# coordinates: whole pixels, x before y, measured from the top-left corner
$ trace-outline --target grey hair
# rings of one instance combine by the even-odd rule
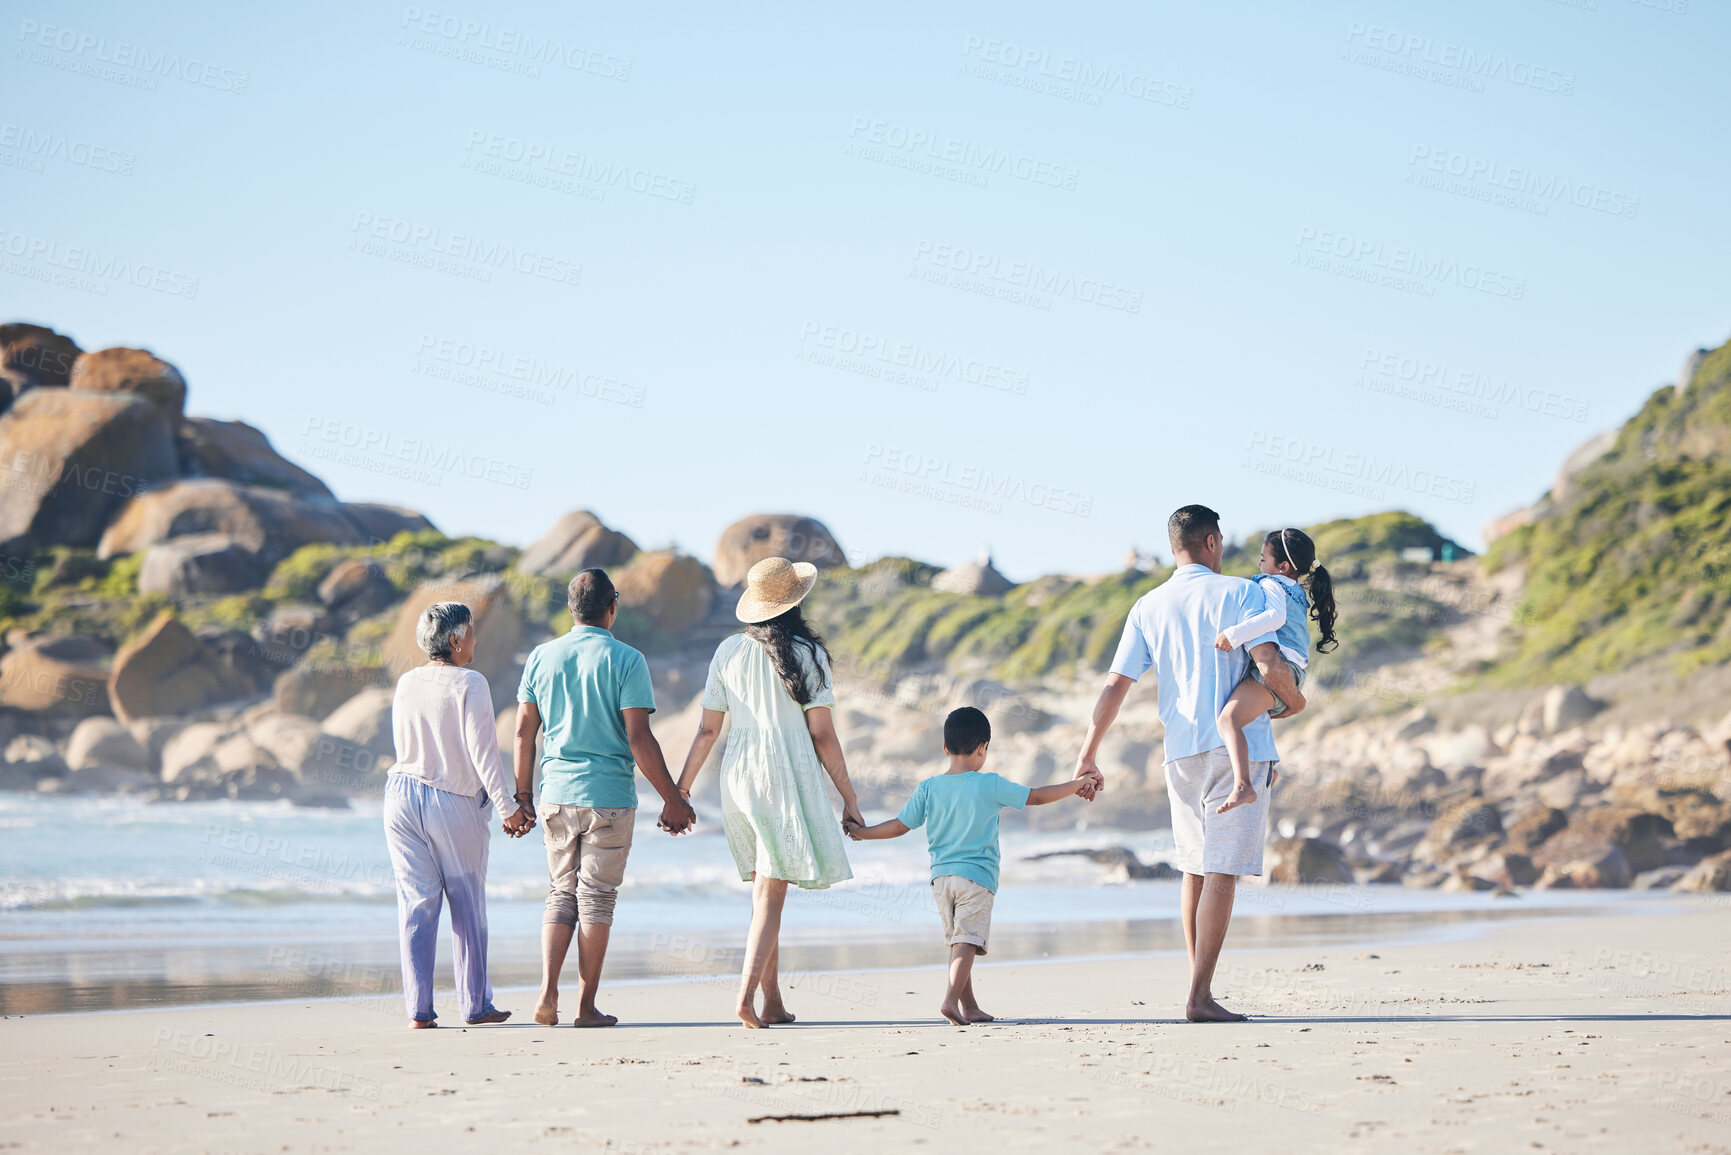
[[[454,601],[432,603],[422,613],[416,626],[416,642],[430,658],[446,660],[450,658],[453,640],[463,632],[472,629],[472,612],[466,604]]]

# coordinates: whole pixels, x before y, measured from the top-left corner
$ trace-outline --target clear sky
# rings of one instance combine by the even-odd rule
[[[193,414],[246,418],[348,498],[421,508],[444,530],[526,544],[565,510],[587,506],[649,548],[672,543],[707,558],[722,527],[751,511],[807,512],[826,520],[856,561],[891,552],[958,563],[988,544],[1011,577],[1117,569],[1131,543],[1162,550],[1166,513],[1193,500],[1221,509],[1231,533],[1406,507],[1474,546],[1485,521],[1541,494],[1567,450],[1625,417],[1696,348],[1730,336],[1727,6],[1707,0],[1495,0],[1220,3],[759,5],[371,4],[8,4],[0,85],[0,314],[60,327],[87,347],[142,343],[182,367]]]

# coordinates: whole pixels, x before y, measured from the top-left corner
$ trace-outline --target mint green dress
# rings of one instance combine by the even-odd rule
[[[783,687],[766,648],[743,632],[723,640],[711,661],[701,707],[729,713],[731,725],[722,758],[721,785],[725,834],[743,881],[758,873],[814,890],[852,878],[837,813],[831,801],[832,784],[818,758],[801,707]],[[820,668],[823,682],[804,709],[834,706],[835,700],[827,660],[797,644],[808,685],[816,686]]]

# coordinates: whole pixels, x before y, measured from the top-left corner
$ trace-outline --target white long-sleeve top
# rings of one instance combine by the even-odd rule
[[[1257,578],[1257,584],[1264,594],[1265,606],[1263,611],[1239,624],[1222,630],[1232,646],[1239,647],[1249,640],[1268,633],[1276,633],[1287,623],[1288,599],[1280,581],[1268,576]],[[1280,652],[1295,669],[1307,669],[1309,655],[1296,652],[1290,646],[1279,644]]]
[[[472,797],[484,788],[502,818],[508,818],[519,810],[505,775],[496,737],[496,721],[486,677],[470,669],[431,663],[407,671],[397,682],[391,720],[397,759],[390,772],[414,777],[439,790]]]

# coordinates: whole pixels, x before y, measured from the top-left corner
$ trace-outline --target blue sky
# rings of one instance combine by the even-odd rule
[[[1404,507],[1475,546],[1485,521],[1541,494],[1568,449],[1624,418],[1696,348],[1730,336],[1727,205],[1725,7],[1696,0],[1493,0],[1401,4],[1352,2],[1028,6],[880,4],[821,14],[808,7],[325,4],[321,6],[9,4],[0,105],[0,313],[57,326],[88,347],[142,343],[181,366],[190,383],[189,412],[250,420],[345,497],[421,508],[442,528],[526,544],[567,508],[589,507],[648,547],[674,544],[706,558],[723,526],[750,511],[801,511],[825,519],[857,562],[892,552],[952,564],[989,545],[1011,577],[1117,569],[1131,543],[1162,550],[1165,514],[1190,500],[1214,504],[1233,533]]]

